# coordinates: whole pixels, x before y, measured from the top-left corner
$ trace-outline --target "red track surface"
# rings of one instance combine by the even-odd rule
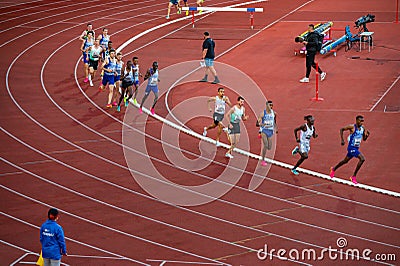
[[[295,263],[275,259],[260,261],[255,251],[268,244],[269,249],[314,248],[319,251],[330,246],[337,249],[336,240],[341,236],[348,240],[347,248],[370,249],[375,253],[396,254],[397,260],[384,263],[396,264],[400,256],[399,199],[342,185],[306,175],[292,176],[288,170],[273,166],[262,185],[253,193],[245,189],[257,162],[251,159],[238,186],[217,201],[196,207],[180,207],[168,205],[148,196],[134,180],[127,168],[121,144],[121,132],[124,113],[103,110],[107,95],[83,84],[81,62],[75,74],[75,66],[80,57],[78,36],[89,21],[93,23],[98,34],[107,25],[116,48],[138,33],[165,22],[166,1],[43,1],[0,3],[1,63],[1,158],[1,198],[0,265],[9,265],[28,252],[39,253],[39,228],[50,205],[62,210],[60,222],[66,233],[69,254],[90,257],[64,257],[63,262],[70,265],[135,265],[139,263],[159,265],[166,261],[184,261],[202,265],[214,260],[233,265],[287,265]],[[185,21],[169,25],[138,39],[124,49],[125,60],[137,54],[143,71],[154,60],[158,60],[162,68],[176,63],[199,59],[202,33],[208,29],[216,41],[219,54],[268,25],[263,31],[217,59],[244,71],[261,87],[267,98],[273,99],[279,116],[279,134],[275,159],[292,164],[296,162],[289,154],[294,144],[292,129],[302,123],[302,116],[311,112],[316,118],[316,126],[320,137],[313,141],[310,157],[302,166],[324,174],[345,155],[345,149],[339,145],[338,128],[352,122],[357,114],[364,114],[371,138],[361,146],[367,159],[359,174],[359,182],[394,191],[400,191],[397,178],[400,167],[400,120],[398,112],[384,113],[385,104],[391,111],[400,106],[399,83],[400,67],[399,24],[392,23],[395,17],[395,1],[319,1],[270,1],[256,5],[264,8],[265,12],[255,16],[256,30],[248,30],[248,15],[240,13],[214,13],[197,22],[194,29]],[[367,25],[374,33],[374,48],[371,52],[339,49],[337,57],[330,55],[318,58],[320,65],[328,74],[320,89],[324,102],[316,103],[308,100],[314,95],[314,78],[306,85],[298,82],[304,73],[304,59],[293,55],[293,38],[304,29],[309,22],[334,21],[334,27],[343,27],[369,12],[377,15],[377,22]],[[213,163],[197,173],[180,170],[168,161],[158,141],[146,137],[147,155],[163,160],[154,163],[160,172],[179,183],[189,185],[206,183],[205,177],[214,178],[225,169],[224,149],[218,149]],[[216,86],[188,84],[189,95],[173,89],[169,101],[174,106],[189,97],[214,95]],[[329,260],[327,254],[322,261],[302,260],[301,263],[355,265],[378,264],[369,261]],[[181,134],[181,149],[199,154],[197,139]],[[160,138],[161,122],[150,118],[145,133]],[[211,119],[201,117],[188,122],[188,126],[199,132]],[[354,160],[336,172],[341,177],[349,177],[356,165]],[[241,2],[206,0],[207,5],[224,6]],[[259,153],[260,141],[255,137],[250,140],[252,153]],[[163,97],[157,106],[157,113],[165,117],[167,113]],[[245,126],[256,135],[254,125],[255,117],[253,113]],[[21,261],[36,261],[37,256],[29,255]],[[355,60],[352,55],[380,60]],[[175,262],[168,262],[162,265],[188,265]],[[227,94],[234,100],[234,92],[227,90]],[[187,25],[169,36],[164,35]],[[235,160],[244,159],[237,154]]]

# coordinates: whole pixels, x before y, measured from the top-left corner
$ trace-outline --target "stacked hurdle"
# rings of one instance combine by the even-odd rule
[[[263,8],[243,8],[223,7],[182,7],[183,12],[184,11],[190,11],[192,15],[192,27],[194,28],[194,21],[195,12],[198,11],[202,11],[217,12],[221,11],[226,12],[246,12],[250,13],[250,25],[251,29],[254,29],[254,13],[257,12],[263,12]]]

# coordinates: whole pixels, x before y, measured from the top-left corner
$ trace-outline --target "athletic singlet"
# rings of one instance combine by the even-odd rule
[[[94,61],[98,61],[100,56],[100,54],[102,50],[101,46],[97,47],[97,48],[94,46],[92,46],[89,54],[90,56],[90,60]]]
[[[243,114],[243,106],[239,109],[235,104],[234,108],[234,112],[231,115],[231,117],[230,122],[233,123],[239,123],[242,118]]]
[[[262,118],[262,128],[267,129],[274,129],[275,119],[275,115],[272,109],[271,112],[272,113],[267,113],[265,109],[264,111],[264,114]]]
[[[117,73],[117,75],[121,75],[122,67],[123,67],[123,63],[122,59],[119,63],[117,59],[116,63],[116,67],[115,70]]]
[[[305,123],[307,130],[305,131],[301,130],[300,133],[300,143],[305,143],[309,144],[310,140],[313,135],[314,131],[314,127],[312,125],[311,128],[306,124],[308,123]]]
[[[83,50],[85,50],[91,46],[93,46],[94,42],[93,38],[90,42],[87,38],[86,38],[84,43]]]
[[[102,36],[100,40],[100,45],[106,47],[104,48],[108,49],[108,43],[110,39],[110,37],[108,34],[106,38],[102,33],[101,37]]]
[[[136,70],[134,72],[134,81],[138,81],[139,79],[139,65],[132,65],[132,70]]]
[[[150,76],[148,80],[148,85],[151,86],[157,86],[158,84],[158,76],[159,78],[158,68],[153,74],[153,68],[151,68],[149,69],[150,73]]]
[[[132,69],[128,72],[126,68],[125,67],[124,74],[124,81],[129,82],[131,82],[133,79],[133,73]]]
[[[364,129],[361,125],[359,129],[356,124],[354,124],[354,128],[355,130],[348,138],[348,149],[356,148],[357,150],[360,146],[361,142],[363,138],[364,133]]]
[[[106,69],[111,69],[114,71],[112,72],[104,71],[104,75],[113,75],[116,73],[114,72],[116,69],[116,60],[115,58],[113,59],[109,57],[108,58],[108,64],[107,64],[103,67]]]
[[[225,112],[225,105],[226,107],[225,97],[222,98],[222,99],[218,96],[216,96],[215,105],[215,113],[222,114],[226,113]]]

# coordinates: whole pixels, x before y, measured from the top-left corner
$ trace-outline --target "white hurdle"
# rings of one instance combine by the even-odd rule
[[[184,11],[190,11],[192,15],[192,27],[194,27],[194,20],[195,12],[198,11],[203,11],[216,12],[220,11],[227,12],[246,12],[250,13],[250,23],[251,29],[254,29],[254,13],[257,12],[263,12],[263,8],[243,8],[223,7],[182,7],[183,12]]]

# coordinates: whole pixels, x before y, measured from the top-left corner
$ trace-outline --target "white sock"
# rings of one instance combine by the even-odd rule
[[[91,78],[91,74],[88,75],[88,80],[91,81],[92,79]]]

